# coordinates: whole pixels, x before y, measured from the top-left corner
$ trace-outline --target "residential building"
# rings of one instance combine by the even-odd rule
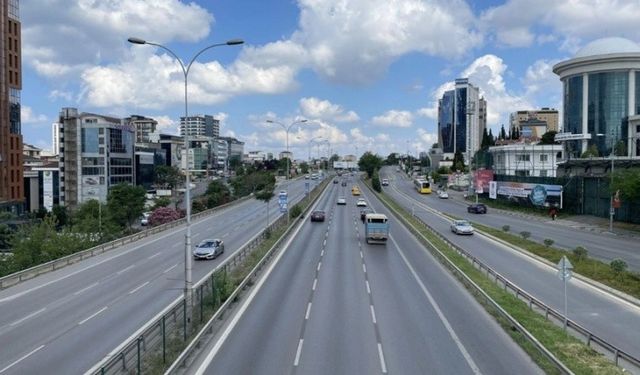
[[[0,58],[3,70],[0,75],[0,211],[9,211],[19,214],[23,211],[24,196],[23,165],[21,125],[21,105],[20,100],[22,84],[21,59],[21,24],[19,16],[19,0],[0,0],[1,14],[0,40],[2,41],[0,49]]]
[[[124,124],[132,127],[135,131],[135,141],[136,145],[148,144],[149,143],[158,142],[158,137],[156,133],[157,121],[153,119],[138,115],[132,115],[123,120]]]
[[[540,139],[543,134],[548,131],[559,131],[559,115],[558,110],[553,108],[544,107],[538,110],[521,110],[511,113],[510,118],[510,126],[511,132],[517,131],[521,136],[525,138]]]
[[[183,136],[185,135],[197,137],[219,137],[220,125],[219,120],[214,118],[212,115],[196,115],[187,117],[185,122],[185,117],[180,117],[180,135]]]
[[[127,125],[119,118],[89,113],[81,113],[75,108],[62,108],[59,118],[60,128],[60,150],[62,154],[60,161],[60,204],[72,208],[93,198],[105,202],[109,188],[120,183],[134,184],[135,178],[134,149],[134,129]]]
[[[486,123],[487,104],[485,100],[479,96],[479,88],[474,86],[465,78],[455,79],[455,88],[444,93],[438,104],[438,142],[446,157],[453,159],[456,152],[460,152],[464,155],[465,163],[468,164],[476,151],[480,149],[482,137]]]
[[[267,160],[272,160],[268,158],[268,154],[262,151],[248,151],[248,153],[244,155],[243,160],[243,162],[250,163],[257,162],[255,161],[261,162]]]
[[[551,177],[556,177],[557,163],[562,160],[562,145],[546,145],[531,143],[516,143],[506,145],[489,147],[489,153],[492,154],[494,163],[493,168],[495,174],[503,175],[522,176]]]
[[[39,159],[41,155],[42,149],[39,148],[29,144],[24,143],[26,144],[23,144],[23,156],[31,157],[34,158]]]
[[[59,124],[57,123],[53,123],[52,126],[52,148],[51,150],[53,155],[57,155],[60,153],[59,148],[60,150],[59,135]]]
[[[614,155],[635,158],[640,157],[640,70],[640,46],[634,42],[623,38],[603,38],[591,42],[577,52],[573,58],[556,64],[552,71],[559,76],[564,88],[563,133],[556,135],[556,140],[564,142],[567,158],[578,158],[592,145],[596,146],[600,156]]]

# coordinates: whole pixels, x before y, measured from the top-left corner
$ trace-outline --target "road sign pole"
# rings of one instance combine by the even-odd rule
[[[568,317],[567,290],[567,277],[565,277],[564,280],[564,329],[566,333],[568,321]]]

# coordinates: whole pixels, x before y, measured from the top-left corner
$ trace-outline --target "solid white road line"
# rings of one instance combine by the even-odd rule
[[[100,284],[97,282],[94,283],[74,293],[76,296]]]
[[[298,366],[302,348],[304,339],[300,339],[299,342],[298,348],[297,349],[295,358],[294,362],[294,366],[296,367]]]
[[[400,247],[392,236],[389,237],[396,247],[401,257],[432,306],[454,342],[470,367],[474,374],[481,374],[481,372],[455,332],[444,314],[439,307],[438,303],[437,303],[405,256]]]
[[[25,355],[7,366],[0,370],[0,374],[5,372],[7,370],[14,366],[20,362],[38,351],[42,349],[45,345],[42,345],[38,347]]]
[[[373,305],[370,305],[371,314],[372,316],[372,320],[373,324],[377,324],[377,323],[374,307]]]
[[[313,303],[309,302],[307,308],[305,315],[305,320],[308,320],[310,312],[310,311],[312,304]]]
[[[377,344],[378,348],[378,352],[381,366],[382,372],[382,373],[386,374],[387,372],[386,364],[383,352],[381,343],[379,343]]]
[[[104,311],[109,307],[107,306],[104,307],[87,318],[79,322],[78,325],[81,325],[85,323],[91,319],[98,315]]]
[[[148,281],[144,283],[130,291],[129,294],[132,294],[136,292],[151,282],[149,281]]]
[[[14,326],[19,324],[24,321],[46,310],[46,308],[43,308],[30,314],[10,324],[10,326]]]
[[[172,270],[173,268],[177,267],[178,264],[174,264],[174,265],[170,267],[163,271],[163,274],[165,274]]]

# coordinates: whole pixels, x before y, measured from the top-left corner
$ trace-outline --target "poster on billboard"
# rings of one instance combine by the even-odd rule
[[[43,171],[43,206],[46,210],[50,212],[53,206],[53,171]]]
[[[489,198],[492,199],[497,199],[497,182],[495,181],[490,181],[489,184]]]
[[[553,185],[526,183],[499,181],[497,184],[497,195],[507,196],[510,199],[523,203],[527,201],[536,206],[556,206],[562,209],[562,195],[563,187],[560,185]]]
[[[487,169],[482,169],[475,171],[475,189],[480,192],[489,191],[489,184],[494,178],[494,174],[493,170]]]

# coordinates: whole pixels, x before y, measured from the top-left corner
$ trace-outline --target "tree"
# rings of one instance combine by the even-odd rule
[[[95,199],[92,199],[79,205],[77,209],[74,211],[70,221],[72,230],[75,233],[87,234],[93,241],[98,242],[104,238],[108,238],[115,237],[119,231],[119,227],[108,219],[108,210],[106,206]]]
[[[593,144],[588,147],[588,148],[583,154],[582,152],[581,158],[599,157],[600,155],[597,146],[594,144]]]
[[[454,155],[453,163],[452,168],[452,172],[460,171],[464,171],[466,168],[464,161],[464,158],[461,151],[457,151]]]
[[[155,184],[163,187],[168,189],[172,189],[176,187],[181,180],[182,176],[180,172],[176,167],[164,165],[154,166],[155,178]]]
[[[627,169],[617,169],[613,174],[612,194],[620,190],[620,195],[623,200],[627,200],[631,202],[638,203],[640,202],[640,168],[631,168]]]
[[[153,209],[154,210],[160,207],[166,207],[170,205],[171,203],[171,199],[167,197],[163,196],[162,197],[158,197],[154,200],[154,204]]]
[[[273,183],[269,183],[263,186],[261,190],[255,193],[255,198],[258,200],[265,202],[267,206],[267,222],[266,227],[270,226],[269,225],[269,204],[270,200],[274,197],[275,181]]]
[[[398,163],[398,154],[394,152],[388,155],[385,161],[385,164],[388,165],[397,165]]]
[[[543,134],[539,143],[540,144],[545,144],[549,145],[553,144],[557,144],[559,143],[555,141],[555,137],[557,133],[557,131],[550,130]]]
[[[359,158],[358,165],[360,169],[366,171],[369,178],[373,176],[374,171],[382,166],[382,160],[379,156],[375,155],[368,151]]]
[[[65,206],[55,205],[52,208],[52,214],[56,221],[57,225],[62,226],[63,226],[67,225],[68,221],[68,216],[67,209]]]
[[[496,140],[492,133],[492,129],[489,129],[489,146],[495,146],[495,142]]]
[[[144,188],[140,186],[134,186],[122,183],[112,187],[109,191],[107,199],[107,204],[109,215],[116,225],[123,226],[127,224],[130,230],[134,222],[143,214],[146,198],[146,192]]]
[[[504,140],[508,139],[505,131],[504,124],[502,124],[499,136],[499,139]]]
[[[302,174],[306,174],[309,173],[309,166],[307,162],[303,162],[299,165]]]
[[[481,149],[485,150],[489,148],[491,144],[487,130],[487,128],[485,127],[483,132],[481,144]]]
[[[375,191],[380,192],[382,191],[378,170],[374,170],[372,178],[372,186]]]
[[[231,200],[231,193],[227,185],[223,182],[219,180],[215,180],[210,183],[205,193],[206,199],[206,204],[207,208],[211,208],[227,203]]]
[[[625,142],[621,140],[615,144],[614,149],[613,151],[615,156],[627,156],[627,147],[626,142]]]

